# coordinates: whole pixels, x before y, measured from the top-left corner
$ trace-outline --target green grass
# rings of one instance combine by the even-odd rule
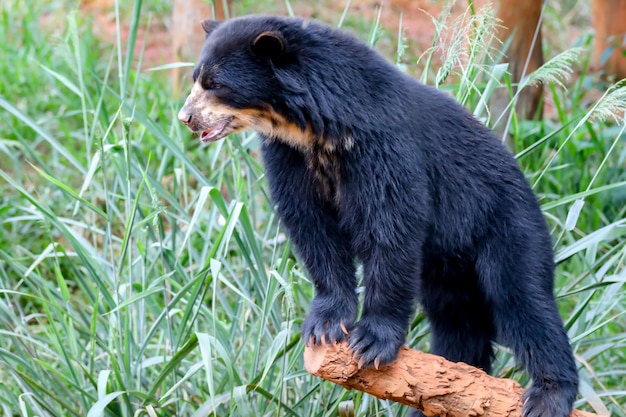
[[[165,72],[143,70],[141,57],[125,58],[126,44],[106,45],[97,40],[70,1],[4,1],[1,8],[0,131],[0,416],[228,416],[337,416],[340,402],[354,400],[356,416],[395,416],[399,407],[313,378],[304,371],[299,329],[313,291],[303,268],[295,259],[269,202],[255,134],[238,135],[209,146],[200,146],[175,119],[181,102],[172,100]],[[576,406],[626,417],[626,305],[624,285],[626,278],[626,155],[624,124],[602,121],[624,103],[625,86],[611,87],[600,103],[586,100],[585,92],[599,84],[582,59],[581,75],[564,88],[553,81],[548,84],[559,115],[555,120],[534,122],[512,121],[518,160],[537,192],[553,233],[558,263],[556,293],[579,363],[582,391]],[[406,68],[453,94],[480,118],[488,117],[483,105],[499,69],[484,64],[484,55],[472,54],[467,66],[450,53],[446,76],[424,55],[418,68]],[[365,25],[349,13],[343,23],[358,31],[362,38],[392,42],[389,33]],[[504,349],[498,355],[495,374],[529,382]],[[418,348],[428,350],[428,327],[422,315],[416,317],[408,340]],[[146,22],[141,8],[126,4],[119,13],[135,29]],[[403,63],[415,66],[411,50],[404,53]],[[557,63],[556,69],[572,66],[572,62]]]

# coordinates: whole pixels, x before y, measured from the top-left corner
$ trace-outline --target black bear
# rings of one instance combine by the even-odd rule
[[[207,37],[193,75],[194,87],[177,117],[207,143],[237,132],[253,129],[260,135],[267,179],[277,211],[315,285],[316,295],[301,330],[306,343],[334,342],[347,339],[363,366],[380,366],[394,361],[419,301],[430,321],[433,353],[490,371],[493,340],[510,347],[534,380],[524,399],[524,417],[564,417],[570,414],[577,391],[578,377],[574,359],[553,295],[553,254],[549,232],[538,203],[514,159],[490,131],[448,96],[403,74],[376,52],[352,36],[311,21],[283,17],[251,16],[221,22],[203,21]],[[365,291],[361,318],[357,321],[358,300],[355,262],[362,262]]]

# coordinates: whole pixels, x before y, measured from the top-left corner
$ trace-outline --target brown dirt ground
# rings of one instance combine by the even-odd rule
[[[350,10],[351,16],[359,15],[373,22],[376,18],[382,5],[380,16],[380,24],[391,33],[397,33],[401,18],[403,28],[413,54],[418,56],[431,45],[434,32],[433,16],[437,17],[441,13],[443,0],[388,0],[383,2],[376,0],[352,0]],[[172,37],[170,33],[171,17],[153,14],[151,19],[147,19],[139,31],[135,51],[137,57],[146,42],[143,58],[144,69],[177,61],[173,56]],[[557,20],[561,22],[559,27],[544,25],[544,41],[552,45],[556,51],[569,47],[583,32],[580,27],[589,27],[588,8],[579,5],[571,10],[554,11],[560,15]],[[93,19],[93,32],[105,42],[116,43],[116,25],[113,5],[115,0],[80,0],[81,13]],[[293,0],[291,4],[295,14],[302,17],[314,17],[329,22],[335,22],[342,13],[345,3],[332,0],[311,1],[301,0]],[[556,114],[549,92],[545,98],[545,116],[552,118]],[[458,1],[451,11],[453,17],[464,12],[467,7],[466,1]],[[124,46],[129,31],[127,22],[122,22],[122,41]],[[271,13],[287,14],[286,8],[280,3]],[[150,16],[150,11],[144,2],[143,15]],[[477,0],[476,5],[477,9],[489,0]],[[266,10],[252,10],[249,12],[269,12]],[[236,13],[238,0],[234,0],[234,7]]]
[[[402,24],[407,38],[411,40],[412,44],[425,49],[430,45],[434,30],[431,16],[437,16],[441,10],[441,1],[429,0],[392,0],[383,5],[380,20],[382,26],[393,33],[397,33],[402,14]],[[171,18],[168,16],[154,16],[150,23],[146,22],[139,30],[135,53],[139,53],[145,40],[147,41],[144,54],[144,62],[149,66],[161,65],[173,61],[170,30]],[[113,0],[84,0],[79,3],[83,15],[93,18],[93,31],[101,39],[112,44],[116,44],[116,26]],[[344,5],[333,1],[318,3],[300,0],[291,3],[296,15],[304,17],[317,17],[331,22],[341,15]],[[360,15],[372,21],[376,19],[381,3],[377,1],[367,0],[352,0],[350,11],[356,15]],[[124,46],[129,32],[127,22],[122,22],[121,33]],[[453,8],[456,13],[462,12],[466,6],[461,1]],[[286,13],[282,6],[278,6],[277,13]],[[149,9],[145,8],[145,14],[149,15]]]

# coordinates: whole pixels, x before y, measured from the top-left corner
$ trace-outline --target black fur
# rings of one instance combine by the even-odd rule
[[[316,343],[345,340],[344,326],[349,332],[349,342],[365,366],[382,365],[394,361],[418,302],[422,305],[431,323],[433,353],[490,370],[493,340],[510,347],[534,380],[525,397],[524,417],[564,417],[569,415],[577,391],[578,377],[572,352],[553,296],[553,256],[550,236],[539,206],[515,160],[491,133],[450,97],[401,73],[374,51],[351,36],[313,22],[279,17],[245,17],[211,26],[194,78],[203,77],[202,69],[211,68],[211,82],[220,86],[214,93],[222,103],[234,109],[270,109],[311,135],[311,144],[298,146],[281,137],[261,136],[267,178],[278,213],[314,283],[317,292],[301,331],[305,341]],[[357,320],[355,261],[363,263],[365,292],[362,316]]]

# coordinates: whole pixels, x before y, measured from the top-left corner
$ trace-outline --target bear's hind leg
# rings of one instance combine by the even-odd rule
[[[492,313],[479,287],[476,274],[471,266],[463,266],[450,259],[430,258],[422,280],[421,293],[421,302],[430,324],[431,342],[431,352],[454,362],[463,362],[482,369],[487,372],[491,371],[492,341],[495,335]],[[425,417],[420,410],[413,409],[408,413],[409,417]]]
[[[451,273],[453,268],[448,267],[446,275],[434,276],[425,276],[422,288],[422,305],[429,320],[431,336],[431,353],[444,357],[452,362],[463,362],[482,369],[486,372],[490,372],[493,352],[492,343],[495,336],[492,311],[478,285],[475,271],[465,268]]]
[[[553,294],[553,265],[551,255],[551,250],[548,239],[547,244],[541,245],[542,242],[530,242],[525,246],[518,243],[514,249],[501,241],[490,245],[480,253],[477,265],[477,270],[489,299],[493,305],[494,319],[498,341],[512,349],[518,361],[527,371],[532,378],[532,385],[524,394],[523,417],[567,417],[570,413],[577,393],[578,377],[573,355]]]

